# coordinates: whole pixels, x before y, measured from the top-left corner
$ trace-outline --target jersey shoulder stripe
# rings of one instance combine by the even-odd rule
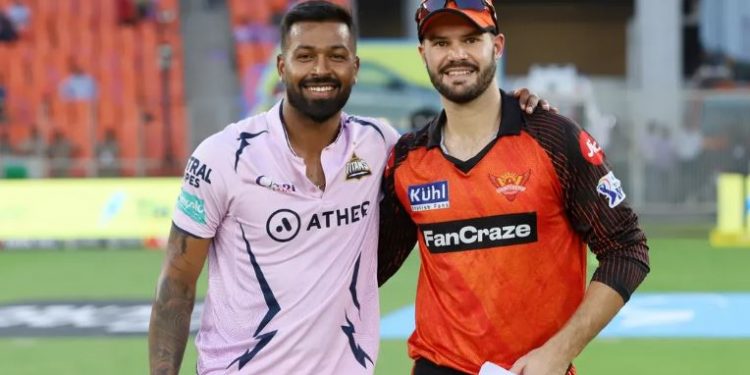
[[[370,121],[370,119],[366,119],[361,117],[351,115],[345,120],[349,123],[357,124],[363,126],[372,128],[379,134],[383,141],[387,141],[385,135],[383,131],[374,121]]]

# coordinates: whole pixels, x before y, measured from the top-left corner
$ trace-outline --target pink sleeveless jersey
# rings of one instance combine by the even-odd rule
[[[231,125],[202,142],[189,160],[173,220],[176,226],[197,237],[213,238],[208,261],[209,284],[196,345],[199,353],[197,373],[202,374],[371,374],[378,354],[379,336],[379,306],[376,280],[380,182],[387,154],[399,136],[393,128],[377,120],[344,115],[337,139],[322,152],[321,160],[326,178],[326,189],[322,192],[306,178],[304,161],[291,151],[282,122],[281,105],[277,105],[269,111]]]

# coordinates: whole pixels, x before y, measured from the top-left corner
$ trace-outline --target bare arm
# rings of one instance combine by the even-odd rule
[[[173,224],[170,231],[165,260],[163,264],[156,291],[156,297],[153,303],[149,329],[149,349],[150,371],[152,375],[165,375],[178,374],[189,334],[190,319],[194,305],[196,284],[206,258],[211,240],[198,238],[186,233]]]
[[[617,291],[602,283],[593,281],[589,286],[582,302],[574,314],[561,330],[551,338],[543,345],[517,360],[510,371],[522,375],[549,374],[563,375],[574,358],[578,356],[589,342],[598,334],[623,306],[625,302]]]
[[[619,293],[610,287],[602,283],[594,281],[588,287],[582,303],[571,318],[559,332],[549,340],[549,344],[559,350],[568,359],[567,363],[571,362],[583,349],[612,319],[625,303]]]

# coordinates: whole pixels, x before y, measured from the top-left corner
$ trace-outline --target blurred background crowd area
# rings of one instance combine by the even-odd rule
[[[297,1],[283,0],[0,0],[0,178],[117,177],[179,176],[187,156],[202,139],[230,123],[268,108],[283,93],[274,68],[279,36],[278,24],[284,12]],[[716,176],[723,171],[747,174],[750,155],[750,2],[741,0],[497,0],[500,28],[507,38],[506,50],[499,66],[501,86],[507,90],[527,86],[550,101],[599,140],[633,204],[643,212],[713,214],[716,206]],[[347,109],[351,113],[386,118],[403,133],[420,125],[440,110],[439,99],[430,86],[417,52],[413,14],[419,0],[338,1],[356,14],[363,68]]]

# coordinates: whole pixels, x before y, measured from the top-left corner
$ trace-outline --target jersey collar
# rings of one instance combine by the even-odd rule
[[[525,119],[519,105],[518,99],[512,96],[508,95],[502,90],[500,90],[502,103],[502,111],[498,133],[498,138],[505,136],[519,135],[525,123]],[[442,139],[442,129],[447,121],[444,109],[428,126],[428,139],[427,148],[439,147]]]
[[[266,113],[270,122],[269,131],[272,138],[276,143],[280,147],[288,149],[292,154],[296,156],[290,144],[286,130],[285,119],[283,115],[283,107],[284,99],[282,99],[272,108]],[[332,145],[339,144],[343,134],[348,127],[348,121],[346,121],[349,116],[345,113],[341,111],[341,117],[339,130],[336,137],[332,143]]]

